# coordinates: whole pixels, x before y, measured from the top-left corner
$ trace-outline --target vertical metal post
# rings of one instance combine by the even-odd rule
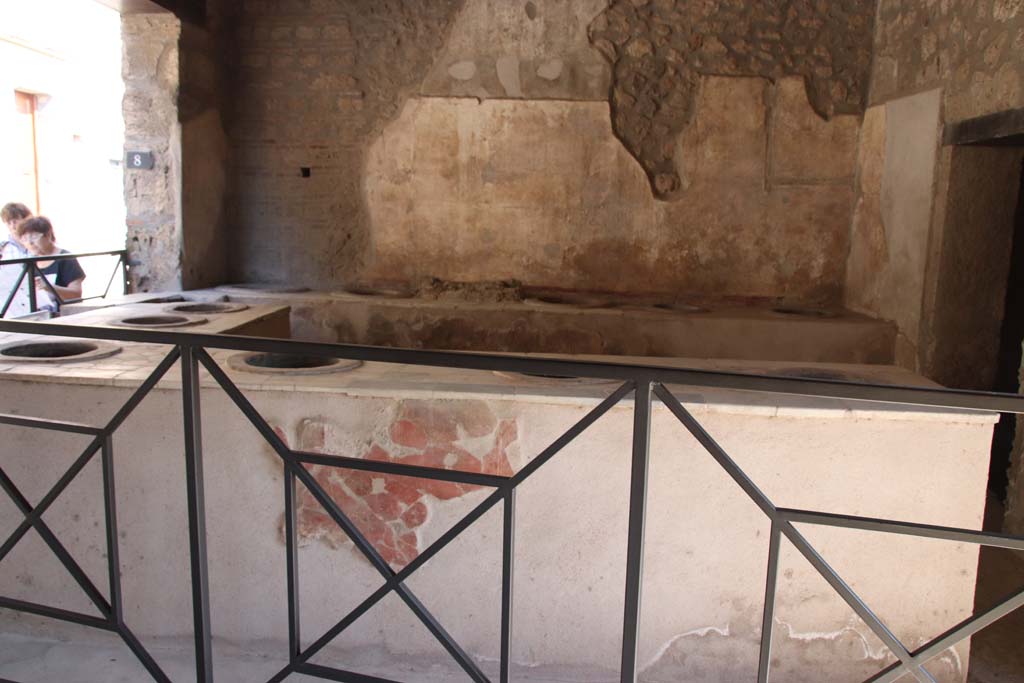
[[[285,524],[287,567],[287,588],[288,610],[289,640],[289,662],[294,663],[301,652],[300,631],[298,555],[297,544],[295,501],[296,488],[294,474],[285,464],[284,469],[285,503]]]
[[[37,312],[38,308],[35,284],[35,264],[31,262],[24,264],[24,270],[26,283],[28,290],[28,296],[30,312]]]
[[[778,520],[773,520],[771,526],[765,597],[761,635],[758,683],[767,683],[769,679],[770,660],[773,634],[774,613],[781,535],[781,530]]]
[[[652,383],[647,380],[637,381],[635,396],[629,514],[624,619],[620,676],[621,683],[635,683],[637,679],[636,665],[642,584],[646,498],[649,456],[652,392]]]
[[[119,254],[119,263],[121,271],[122,286],[123,294],[129,294],[129,284],[127,266],[127,257],[126,253]]]
[[[514,549],[515,502],[516,494],[515,488],[510,488],[504,496],[503,509],[503,562],[501,628],[500,683],[509,683],[510,655],[510,648],[512,624]]]
[[[210,627],[208,571],[207,559],[203,479],[200,398],[200,389],[198,373],[198,363],[191,346],[183,344],[179,346],[182,375],[182,390],[185,442],[186,475],[191,567],[191,579],[197,683],[211,683],[213,679],[212,670],[212,649]]]
[[[115,482],[114,477],[112,435],[107,434],[103,439],[101,456],[106,527],[106,535],[108,558],[109,599],[111,607],[111,615],[113,623],[119,627],[124,626],[123,613],[123,606],[120,577],[120,567],[117,528]]]

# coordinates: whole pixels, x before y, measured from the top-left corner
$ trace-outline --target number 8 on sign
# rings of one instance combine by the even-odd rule
[[[154,158],[152,152],[138,152],[130,151],[126,153],[127,166],[132,169],[138,169],[147,170],[154,168]]]

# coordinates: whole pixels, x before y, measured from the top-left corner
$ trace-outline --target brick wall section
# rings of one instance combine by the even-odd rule
[[[210,2],[210,14],[224,23],[223,38],[231,48],[229,121],[232,182],[228,190],[228,220],[232,237],[229,276],[238,281],[285,281],[323,287],[352,280],[365,257],[369,225],[362,191],[365,150],[385,123],[397,114],[409,89],[418,86],[442,44],[450,22],[461,4],[459,0],[374,0],[250,1],[240,2]]]
[[[131,265],[130,274],[133,289],[140,291],[179,289],[181,282],[181,253],[177,211],[180,182],[179,143],[176,102],[179,78],[178,44],[180,23],[170,14],[124,15],[122,20],[125,136],[126,150],[153,152],[156,163],[154,170],[125,170],[125,195],[127,214],[127,245]]]
[[[1024,105],[1024,4],[1019,0],[880,0],[877,24],[871,102],[876,104],[916,92],[944,86],[945,120],[955,121]]]

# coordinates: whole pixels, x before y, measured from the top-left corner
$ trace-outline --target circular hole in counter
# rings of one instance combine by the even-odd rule
[[[298,354],[255,352],[248,352],[234,355],[228,359],[229,366],[236,370],[247,372],[269,374],[301,375],[339,373],[351,371],[361,366],[363,361]]]
[[[120,319],[114,324],[130,327],[160,328],[171,327],[176,327],[200,324],[208,321],[204,318],[200,317],[189,317],[177,315],[144,315],[140,316],[133,316]]]
[[[603,378],[578,377],[545,373],[533,373],[527,372],[521,373],[501,371],[493,371],[493,375],[509,380],[534,384],[545,384],[549,385],[570,384],[585,385],[605,383],[611,381]]]
[[[44,362],[80,362],[108,357],[120,352],[122,347],[111,344],[100,342],[68,340],[58,341],[22,341],[9,343],[0,347],[0,356],[7,361]]]
[[[854,379],[851,376],[840,371],[826,369],[808,368],[789,368],[773,373],[780,376],[804,379],[835,381],[850,381]]]
[[[709,308],[681,302],[660,302],[652,305],[654,309],[684,313],[707,313],[711,312]]]
[[[193,302],[173,305],[168,308],[169,311],[182,313],[197,314],[203,313],[208,314],[220,314],[238,312],[247,310],[249,306],[237,303],[211,302]]]
[[[386,286],[378,287],[370,285],[354,285],[343,288],[345,293],[361,296],[374,297],[393,299],[399,299],[412,298],[415,294],[412,290]]]
[[[784,315],[817,318],[833,318],[839,316],[836,312],[824,309],[800,307],[788,306],[774,307],[771,311]]]
[[[223,290],[240,290],[246,292],[275,293],[296,293],[309,292],[310,288],[303,286],[289,285],[281,283],[237,283],[233,284],[223,285],[217,288]]]

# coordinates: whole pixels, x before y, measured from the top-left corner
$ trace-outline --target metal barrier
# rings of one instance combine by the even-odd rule
[[[122,294],[128,294],[127,251],[123,249],[101,252],[59,254],[0,260],[0,266],[21,265],[22,271],[8,294],[0,311],[0,318],[6,316],[22,284],[26,282],[30,313],[38,312],[37,291],[34,281],[38,276],[42,284],[47,288],[57,304],[58,309],[65,304],[75,303],[106,297],[109,293],[117,273],[121,272]],[[79,258],[95,257],[98,256],[118,256],[117,261],[105,287],[103,294],[67,300],[63,299],[38,267],[38,263],[51,261],[55,262]]]
[[[474,682],[484,683],[490,680],[405,583],[409,577],[495,505],[503,506],[500,682],[509,681],[516,489],[622,399],[634,398],[625,595],[620,676],[622,683],[635,683],[652,403],[658,398],[771,522],[757,682],[768,682],[781,537],[786,537],[899,661],[868,679],[868,683],[891,682],[908,673],[920,682],[935,682],[925,666],[932,658],[1024,604],[1024,588],[987,611],[970,617],[914,651],[905,646],[813,547],[793,523],[821,525],[1024,550],[1024,537],[963,529],[776,507],[673,394],[668,384],[794,395],[1024,414],[1023,396],[967,391],[903,387],[698,370],[471,353],[455,353],[155,331],[94,328],[48,323],[0,321],[0,331],[167,345],[170,352],[104,427],[12,415],[0,415],[1,424],[93,435],[93,440],[34,508],[0,469],[0,483],[26,517],[0,548],[0,561],[31,528],[35,529],[101,612],[102,618],[0,597],[0,606],[115,632],[121,637],[156,681],[170,680],[125,624],[122,614],[111,436],[177,360],[181,362],[192,597],[197,682],[213,682],[202,463],[199,369],[203,366],[280,458],[284,469],[289,663],[267,682],[277,683],[293,673],[352,683],[390,683],[380,678],[311,663],[311,658],[388,594],[395,592]],[[282,440],[205,349],[282,353],[439,367],[609,379],[622,382],[618,388],[511,477],[304,452],[292,449]],[[489,487],[494,491],[404,568],[396,572],[305,467],[306,463]],[[299,637],[298,549],[296,534],[296,479],[306,487],[386,582],[303,650]],[[109,576],[109,601],[98,591],[41,517],[98,451],[102,458]]]

